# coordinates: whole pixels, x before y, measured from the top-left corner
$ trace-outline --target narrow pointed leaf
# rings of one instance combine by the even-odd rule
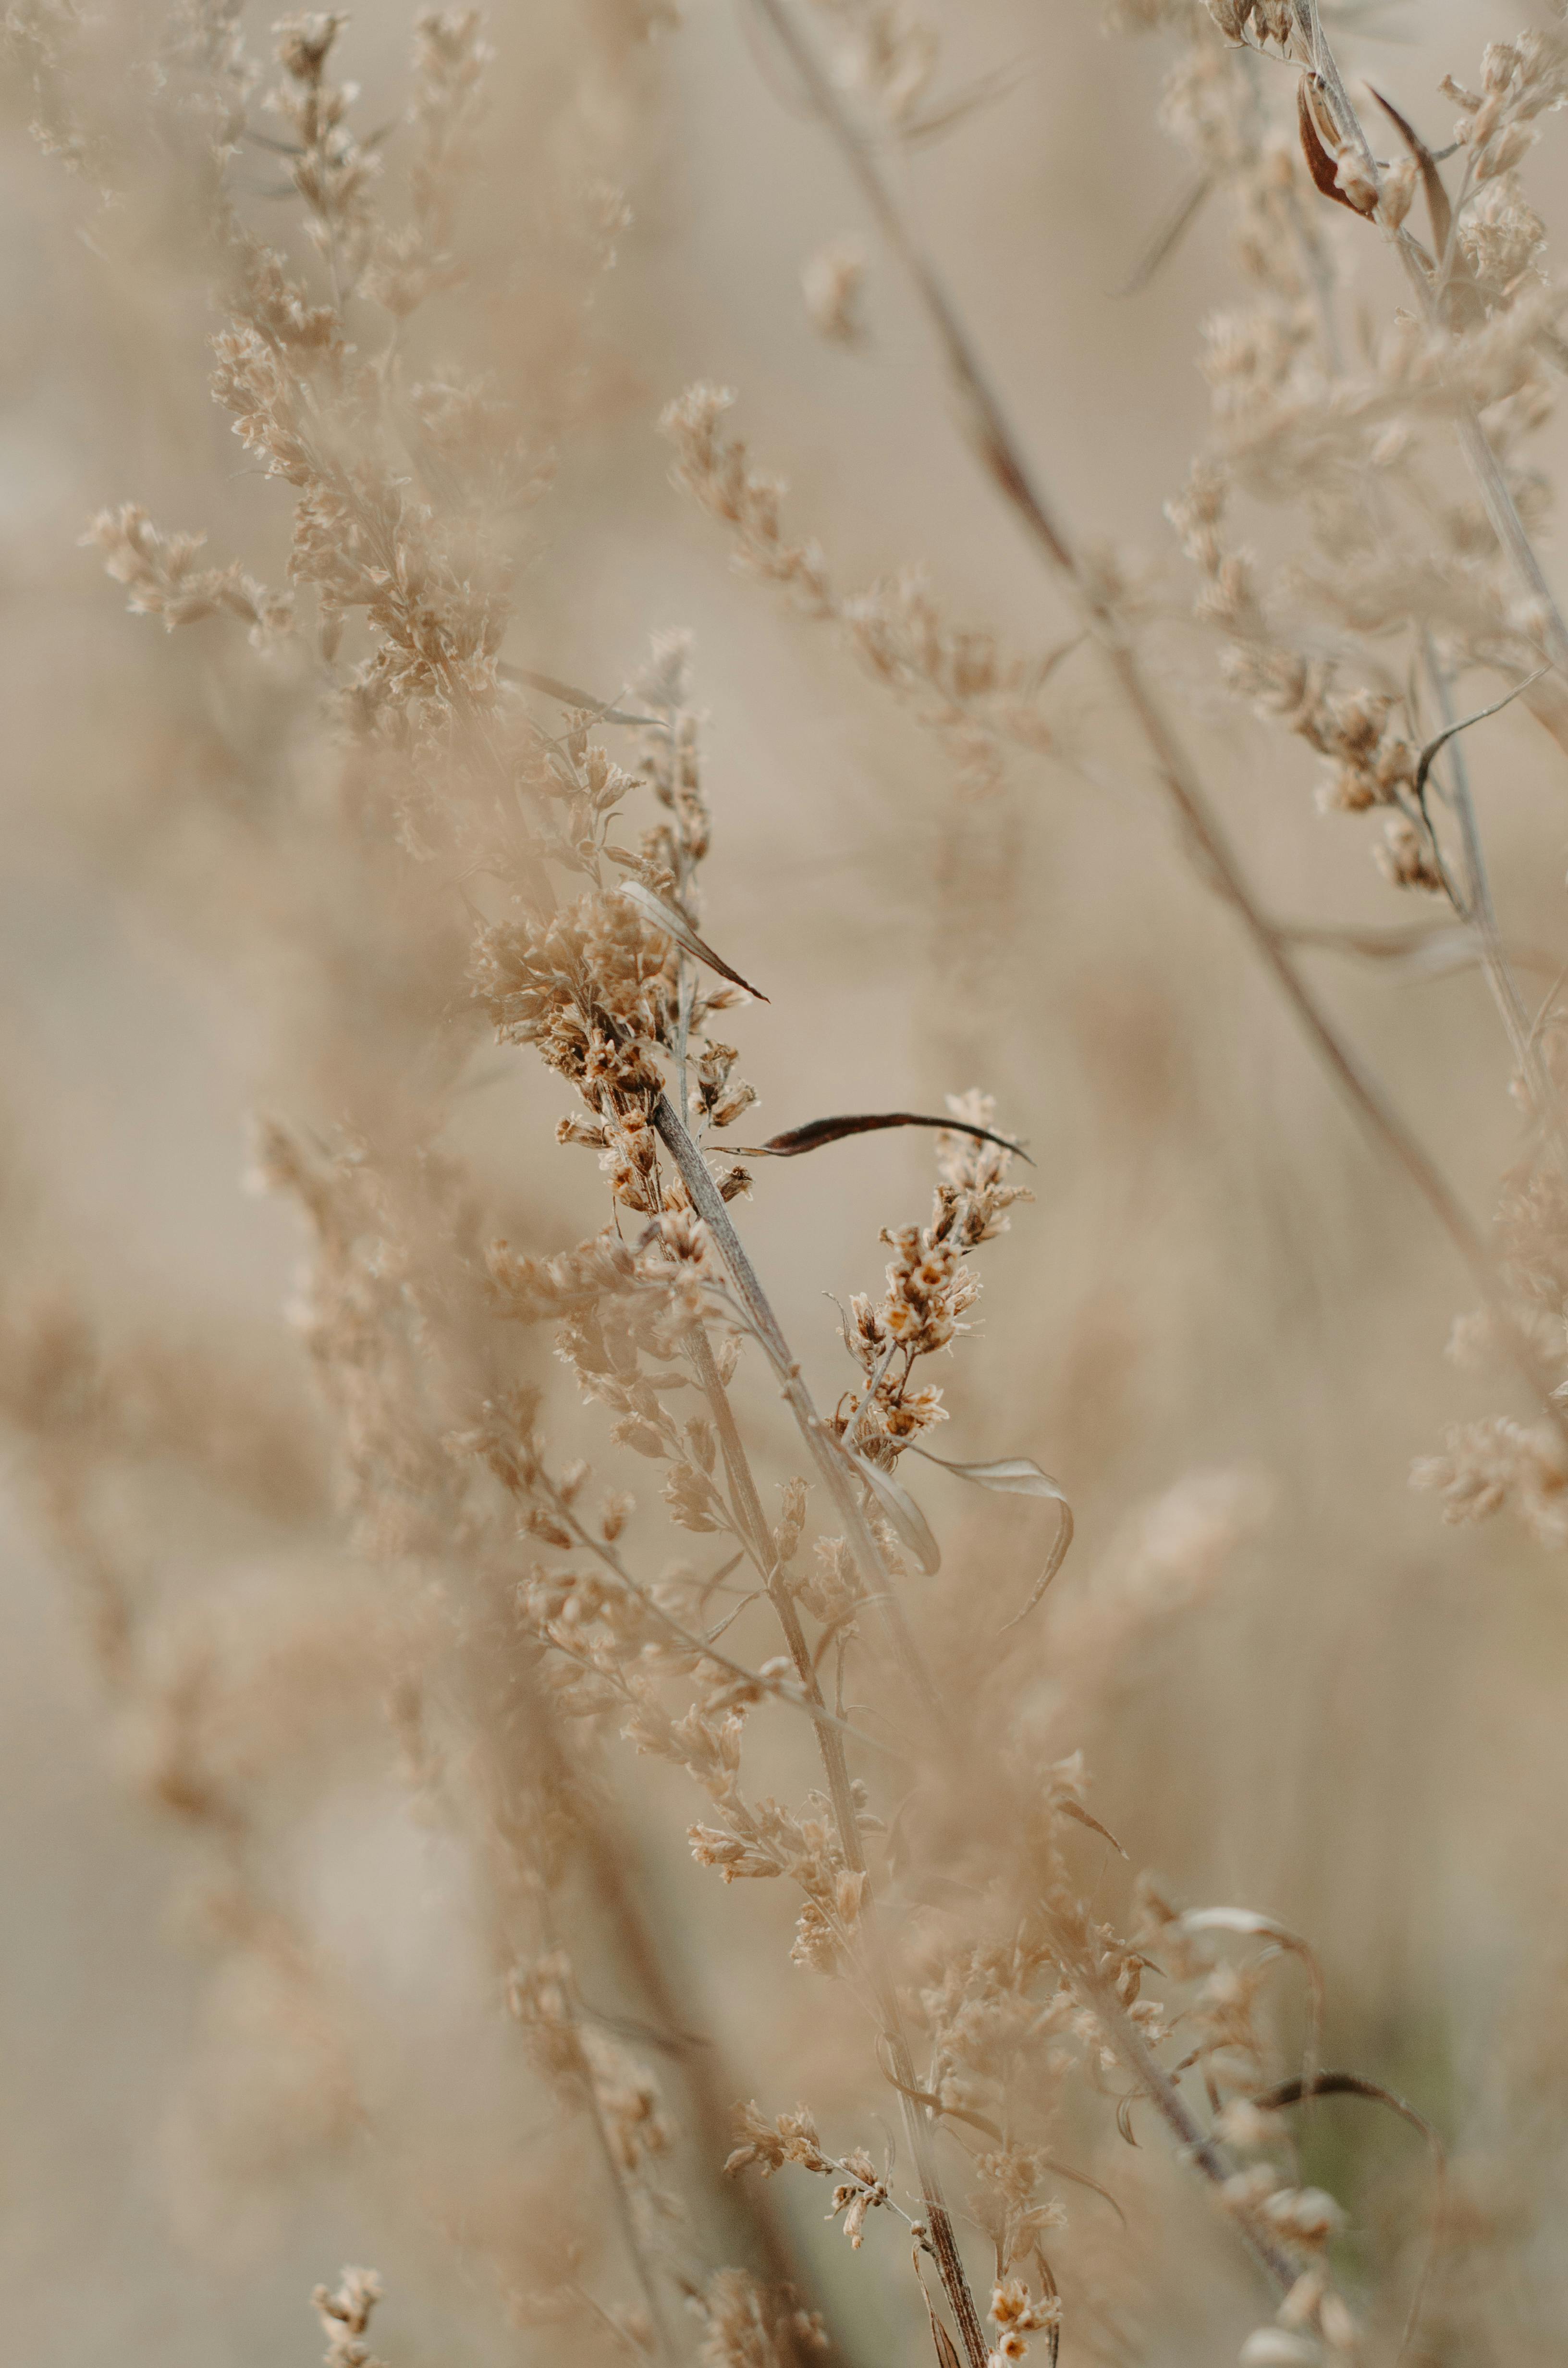
[[[947,1460],[915,1445],[910,1451],[960,1478],[989,1490],[1065,1501],[1061,1486],[1032,1459],[1025,1457],[1005,1458],[988,1462],[973,1463]]]
[[[1210,1930],[1225,1930],[1246,1935],[1267,1936],[1292,1945],[1301,1945],[1296,1935],[1289,1932],[1274,1919],[1257,1911],[1241,1907],[1217,1907],[1187,1911],[1177,1919],[1181,1930],[1188,1933]]]
[[[846,1451],[850,1461],[879,1498],[903,1542],[908,1546],[926,1576],[934,1576],[940,1567],[941,1558],[938,1543],[915,1502],[891,1475],[854,1451]]]
[[[901,137],[908,146],[921,146],[932,143],[980,108],[1006,97],[1020,84],[1029,70],[1028,61],[1021,60],[992,69],[940,107],[903,126]]]
[[[1065,1559],[1074,1535],[1074,1521],[1071,1505],[1063,1493],[1055,1487],[1048,1491],[1033,1492],[1053,1496],[1059,1507],[1057,1532],[1044,1565],[1037,1578],[1028,1600],[1018,1612],[1004,1623],[1000,1633],[1005,1634],[1020,1623],[1039,1604]]]
[[[884,2078],[899,2093],[937,2114],[959,2120],[976,2128],[1000,2145],[1006,2145],[1005,2134],[995,2123],[970,2109],[945,2104],[936,2093],[902,2081],[889,2066],[879,2046],[879,2055]]]
[[[1407,2354],[1415,2334],[1442,2232],[1447,2195],[1447,2154],[1441,2136],[1430,2122],[1393,2090],[1356,2075],[1329,2070],[1306,2080],[1291,2078],[1268,2090],[1255,2092],[1250,2101],[1262,2110],[1274,2111],[1320,2096],[1346,2095],[1381,2103],[1419,2132],[1428,2148],[1435,2199],[1428,2221],[1426,2240],[1408,2305],[1396,2363]]]
[[[1303,74],[1298,80],[1298,96],[1301,143],[1313,181],[1320,193],[1365,218],[1363,211],[1338,184],[1336,161],[1324,145],[1310,99],[1307,76]]]
[[[1452,723],[1434,736],[1421,753],[1413,791],[1417,802],[1423,798],[1432,763],[1447,742],[1473,724],[1494,716],[1551,669],[1543,666],[1514,687],[1500,700],[1489,706]]]
[[[1088,2175],[1076,2170],[1053,2157],[1045,2157],[1045,2168],[1053,2174],[1067,2180],[1094,2192],[1109,2205],[1125,2230],[1129,2225],[1126,2214],[1112,2192]]]
[[[1278,924],[1278,934],[1290,944],[1351,955],[1384,964],[1391,973],[1420,976],[1443,976],[1480,963],[1485,956],[1485,942],[1469,923],[1448,923],[1363,928],[1310,924]],[[1553,974],[1562,965],[1540,950],[1506,942],[1502,951],[1510,966]]]
[[[630,879],[620,884],[619,894],[656,928],[671,938],[685,954],[700,962],[764,1003],[770,1000],[721,957],[698,935],[679,911],[639,881]]]
[[[1418,134],[1381,92],[1369,83],[1373,97],[1399,131],[1420,170],[1431,226],[1435,254],[1439,267],[1449,245],[1451,223],[1451,207],[1436,160]]]
[[[625,710],[597,699],[592,694],[544,674],[503,661],[496,669],[505,679],[517,681],[543,693],[569,708],[588,713],[603,721],[631,727],[660,728],[660,718]]]
[[[1060,1813],[1072,1818],[1096,1833],[1111,1846],[1125,1861],[1129,1859],[1129,1854],[1105,1825],[1079,1803],[1069,1799],[1061,1799],[1055,1804]]]
[[[1204,172],[1196,178],[1157,228],[1123,283],[1109,293],[1119,300],[1131,297],[1148,286],[1163,265],[1176,249],[1188,228],[1196,219],[1214,185],[1210,176]]]
[[[1074,1538],[1074,1525],[1071,1505],[1061,1485],[1031,1458],[1016,1457],[972,1463],[947,1460],[915,1445],[913,1452],[962,1479],[993,1492],[1015,1493],[1054,1501],[1059,1508],[1057,1531],[1045,1565],[1022,1609],[1003,1625],[1002,1634],[1016,1626],[1036,1607],[1061,1566]]]
[[[898,1111],[828,1117],[786,1131],[756,1146],[736,1146],[745,1156],[796,1156],[853,1135],[892,1128],[913,1126],[944,1131],[994,1144],[1032,1165],[1036,1164],[1016,1141],[981,1126],[950,1117]]]
[[[922,2291],[926,2305],[932,2336],[939,2368],[961,2368],[960,2356],[954,2340],[942,2320],[938,2317],[922,2280]]]

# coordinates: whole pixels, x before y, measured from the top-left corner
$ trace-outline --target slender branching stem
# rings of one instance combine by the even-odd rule
[[[578,2015],[574,1975],[569,1969],[562,1989],[569,2023],[574,2066],[585,2106],[607,2174],[615,2221],[642,2293],[657,2356],[665,2368],[675,2368],[679,2355],[673,2340],[655,2268],[647,2254],[624,2172],[608,2127],[595,2074],[584,2040]],[[546,1946],[553,1951],[559,1947],[550,1911],[548,1890],[541,1888],[541,1921]]]
[[[601,1561],[664,1628],[676,1644],[701,1660],[715,1664],[745,1690],[806,1710],[819,1726],[824,1722],[837,1725],[845,1733],[877,1748],[886,1748],[827,1711],[819,1695],[814,1702],[801,1702],[784,1680],[775,1683],[719,1651],[715,1644],[694,1634],[673,1617],[632,1577],[613,1546],[597,1537],[559,1494],[552,1500],[554,1509],[579,1546]]]
[[[1434,1160],[1392,1107],[1381,1087],[1342,1036],[1295,961],[1286,938],[1267,916],[1213,808],[1195,762],[1184,746],[1119,620],[1095,587],[1005,415],[970,333],[896,198],[882,165],[798,24],[788,0],[758,0],[886,236],[909,272],[942,347],[980,456],[1077,607],[1138,724],[1156,773],[1204,873],[1232,907],[1329,1075],[1378,1144],[1418,1191],[1465,1264],[1488,1306],[1511,1360],[1566,1444],[1568,1418],[1538,1353],[1512,1315],[1486,1242]]]
[[[1065,1940],[1062,1960],[1071,1984],[1103,2025],[1109,2044],[1161,2116],[1186,2157],[1216,2186],[1222,2186],[1234,2166],[1207,2134],[1111,1989]],[[696,1146],[665,1100],[655,1107],[654,1121],[778,1369],[798,1372],[758,1281]],[[797,1612],[782,1583],[776,1588],[777,1558],[771,1554],[754,1481],[716,1367],[710,1392],[725,1465],[744,1526],[756,1524],[760,1551],[756,1556],[780,1615],[797,1668],[818,1706],[823,1702]],[[928,2112],[905,2094],[903,2100],[939,2271],[976,2368],[984,2361],[985,2348],[931,2156]],[[865,1867],[864,1849],[843,1755],[843,1738],[823,1707],[817,1730],[846,1858],[858,1873]],[[887,2030],[892,2072],[903,2091],[917,2086],[876,1918],[875,1901],[869,1899],[866,1923],[872,1977]],[[1267,2273],[1287,2292],[1299,2273],[1295,2262],[1244,2221],[1238,2223],[1251,2250]],[[801,1383],[797,1416],[808,1441],[826,1434]],[[924,1701],[938,1701],[933,1681],[906,1630],[906,1645]]]
[[[672,1980],[665,1956],[640,1899],[622,1829],[615,1817],[597,1814],[583,1834],[582,1861],[601,1909],[614,1933],[619,1960],[631,1974],[653,2028],[671,2033],[680,2032],[690,2012]],[[680,2074],[701,2139],[705,2164],[710,2167],[722,2159],[729,2126],[730,2107],[719,2050],[706,2038],[679,2048]],[[802,2271],[768,2186],[751,2181],[737,2194],[733,2185],[725,2204],[750,2231],[759,2263],[774,2286],[799,2294],[806,2288]],[[560,1736],[556,1716],[539,1689],[530,1690],[528,1732],[531,1746],[547,1764],[548,1781],[560,1798],[571,1797],[575,1773]]]
[[[1568,675],[1568,625],[1523,522],[1497,456],[1492,448],[1470,394],[1458,386],[1452,388],[1458,441],[1498,541],[1518,580],[1536,609],[1547,655],[1560,672]],[[1353,147],[1374,188],[1381,186],[1381,176],[1371,146],[1323,26],[1316,0],[1292,0],[1298,30],[1307,61],[1319,78],[1331,116],[1343,139]],[[1438,294],[1415,240],[1402,225],[1385,233],[1398,254],[1428,328],[1440,334],[1446,331]]]
[[[1466,916],[1481,940],[1483,970],[1537,1121],[1553,1142],[1560,1166],[1568,1167],[1568,1147],[1563,1144],[1557,1103],[1500,936],[1461,734],[1449,740],[1444,757],[1452,807],[1458,824],[1465,879]],[[1449,674],[1440,662],[1430,631],[1422,631],[1423,661],[1445,730],[1456,724]]]
[[[1093,2010],[1111,2047],[1163,2121],[1183,2157],[1221,2191],[1237,2168],[1223,2147],[1204,2128],[1110,1985],[1064,1945],[1066,1967],[1073,1988]],[[1300,2275],[1299,2264],[1245,2216],[1236,2215],[1236,2225],[1253,2256],[1283,2293],[1289,2293]]]
[[[918,1696],[923,1710],[945,1732],[948,1714],[922,1665],[902,1610],[889,1585],[885,1563],[861,1501],[860,1487],[830,1428],[820,1413],[699,1150],[665,1094],[653,1104],[653,1123],[673,1156],[697,1210],[706,1224],[752,1327],[780,1380],[782,1393],[841,1521],[863,1591],[880,1611],[901,1672]]]
[[[697,1145],[665,1095],[654,1104],[653,1123],[673,1158],[783,1387],[784,1394],[845,1529],[863,1591],[877,1601],[895,1647],[901,1668],[944,1734],[946,1713],[888,1584],[886,1569],[838,1446],[817,1410],[765,1292]],[[826,1709],[798,1612],[778,1565],[746,1454],[706,1339],[697,1349],[699,1373],[713,1410],[733,1496],[812,1709],[841,1848],[852,1873],[867,1873],[866,1855],[838,1723]],[[875,1900],[868,1883],[860,1918],[867,1960],[901,2101],[934,2257],[971,2368],[984,2368],[988,2349],[944,2197],[927,2109],[907,2093],[919,2088]]]

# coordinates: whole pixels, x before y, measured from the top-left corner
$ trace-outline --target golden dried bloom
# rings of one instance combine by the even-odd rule
[[[767,2177],[790,2162],[812,2171],[825,2171],[832,2167],[821,2148],[814,2119],[805,2105],[769,2123],[755,2101],[734,2107],[736,2132],[743,2142],[725,2161],[725,2175],[733,2176],[756,2162]]]
[[[372,2270],[347,2266],[341,2273],[339,2288],[332,2294],[324,2285],[314,2288],[312,2299],[329,2341],[324,2359],[326,2368],[385,2368],[363,2340],[374,2309],[384,2292],[380,2276]]]
[[[1430,840],[1403,812],[1390,816],[1384,825],[1384,844],[1373,850],[1380,868],[1391,885],[1419,890],[1432,894],[1444,894],[1446,884],[1432,852]]]
[[[1440,1496],[1444,1520],[1457,1524],[1478,1523],[1511,1505],[1542,1544],[1560,1550],[1568,1544],[1568,1452],[1556,1430],[1545,1423],[1528,1428],[1510,1418],[1499,1417],[1450,1428],[1442,1454],[1418,1459],[1411,1469],[1411,1486]]]
[[[699,382],[690,388],[661,416],[660,430],[676,448],[676,481],[706,508],[736,529],[740,563],[790,589],[809,613],[828,614],[832,607],[823,554],[815,543],[791,544],[782,535],[780,510],[785,487],[779,479],[749,467],[744,444],[723,436],[720,423],[735,400],[732,391]]]
[[[204,534],[165,536],[153,527],[144,509],[130,504],[97,514],[81,540],[103,550],[107,573],[129,588],[128,607],[134,613],[160,617],[166,630],[226,612],[248,625],[251,645],[264,651],[293,631],[293,602],[285,595],[273,593],[243,573],[236,563],[226,569],[198,569],[194,564],[206,541]]]
[[[785,2363],[831,2349],[820,2315],[793,2306],[789,2294],[764,2295],[744,2271],[726,2269],[712,2275],[696,2304],[706,2327],[700,2355],[702,2368],[785,2368]]]
[[[810,258],[802,272],[802,287],[808,313],[818,333],[829,341],[850,347],[865,343],[867,334],[862,307],[866,266],[864,251],[858,241],[846,238],[829,243]]]
[[[1332,2196],[1320,2188],[1285,2188],[1271,2194],[1262,2206],[1262,2216],[1277,2230],[1297,2242],[1312,2247],[1323,2246],[1344,2224],[1344,2214]]]

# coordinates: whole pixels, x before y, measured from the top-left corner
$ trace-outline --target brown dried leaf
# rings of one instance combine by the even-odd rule
[[[497,670],[504,679],[516,681],[542,692],[568,708],[619,725],[643,728],[658,728],[659,718],[622,710],[615,705],[599,700],[591,694],[547,675],[504,661],[498,663]]]
[[[1370,93],[1399,131],[1420,169],[1434,243],[1434,252],[1439,266],[1448,247],[1452,220],[1450,204],[1435,158],[1412,126],[1375,85],[1368,85]]]
[[[1428,741],[1421,753],[1413,792],[1418,803],[1423,799],[1432,763],[1447,742],[1472,725],[1497,714],[1525,690],[1552,669],[1544,665],[1491,705],[1449,725]]]
[[[938,2317],[922,2279],[921,2283],[923,2297],[926,2301],[934,2345],[940,2368],[961,2368],[960,2359],[953,2339],[944,2324]]]
[[[1036,1164],[1016,1141],[988,1129],[953,1118],[898,1111],[824,1118],[787,1131],[756,1146],[735,1146],[745,1156],[795,1156],[855,1134],[898,1127],[914,1126],[949,1132],[994,1143],[1032,1166]]]
[[[1433,2124],[1396,2093],[1376,2082],[1348,2073],[1323,2072],[1311,2078],[1287,2080],[1267,2090],[1255,2093],[1249,2100],[1262,2111],[1274,2111],[1319,2096],[1349,2095],[1381,2103],[1418,2131],[1427,2146],[1433,2178],[1434,2196],[1426,2247],[1409,2302],[1397,2360],[1404,2357],[1414,2339],[1443,2226],[1447,2179],[1447,2157],[1443,2141]]]
[[[702,963],[760,1001],[770,1000],[705,943],[679,911],[638,880],[623,881],[619,893],[637,908],[643,917],[672,939],[684,953]]]
[[[1069,1798],[1059,1798],[1054,1805],[1060,1812],[1093,1831],[1109,1844],[1124,1861],[1129,1861],[1129,1854],[1108,1827],[1081,1804]]]
[[[1309,92],[1309,78],[1303,74],[1297,84],[1301,143],[1313,181],[1320,193],[1357,213],[1358,218],[1366,219],[1362,209],[1357,206],[1338,183],[1336,162],[1324,144],[1320,132]]]
[[[1153,233],[1124,281],[1110,293],[1117,299],[1125,299],[1143,290],[1176,249],[1198,215],[1214,185],[1208,172],[1199,174]]]

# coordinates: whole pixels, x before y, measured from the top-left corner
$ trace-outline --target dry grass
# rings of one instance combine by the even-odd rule
[[[1564,2294],[1561,1558],[1568,1538],[1568,1212],[1558,780],[1568,742],[1568,646],[1548,541],[1563,344],[1547,235],[1568,49],[1557,15],[1518,38],[1467,7],[1415,29],[1297,0],[1133,0],[1045,24],[1002,0],[941,16],[858,0],[590,6],[255,27],[231,0],[85,14],[47,0],[11,11],[6,187],[35,235],[11,270],[10,834],[5,1353],[17,2112],[8,2311],[30,2360],[257,2362],[308,2350],[312,2293],[333,2368],[502,2361],[1043,2362],[1483,2363],[1556,2358]]]

